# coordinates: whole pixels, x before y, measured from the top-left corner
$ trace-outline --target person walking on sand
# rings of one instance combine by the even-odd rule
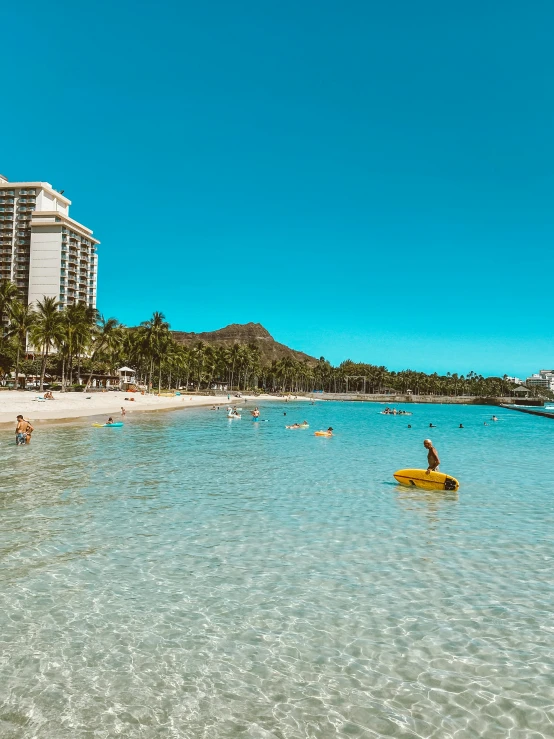
[[[17,423],[16,427],[15,434],[16,445],[30,444],[31,439],[31,435],[34,430],[32,426],[29,421],[25,420],[22,415],[17,415]]]
[[[440,461],[437,450],[434,447],[430,439],[426,439],[423,443],[424,447],[428,450],[428,463],[427,474],[433,471],[437,471],[440,464]]]
[[[122,417],[125,417],[126,413],[126,411],[124,407],[121,407],[121,413]]]

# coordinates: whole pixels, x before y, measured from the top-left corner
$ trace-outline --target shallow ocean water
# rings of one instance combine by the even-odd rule
[[[293,739],[299,738],[404,737],[531,739],[554,736],[554,592],[552,581],[554,514],[551,472],[554,461],[554,421],[496,408],[499,423],[491,423],[491,407],[414,405],[412,418],[380,416],[381,405],[365,403],[266,403],[260,415],[268,422],[228,421],[223,413],[204,410],[128,416],[124,429],[94,429],[89,426],[39,426],[29,447],[15,448],[10,431],[2,436],[0,544],[0,736],[4,739],[204,738]],[[427,466],[422,440],[430,435],[442,458],[441,470],[460,479],[459,493],[430,493],[397,486],[391,475],[397,468]],[[313,430],[333,425],[337,435],[330,439],[313,437]],[[284,430],[285,423],[308,419],[310,430]]]

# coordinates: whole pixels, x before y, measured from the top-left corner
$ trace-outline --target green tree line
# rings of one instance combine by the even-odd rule
[[[392,392],[453,396],[466,395],[493,397],[510,395],[515,386],[503,377],[484,377],[473,372],[466,375],[449,372],[445,375],[429,374],[408,370],[393,372],[382,366],[346,361],[335,367],[323,357],[315,362],[309,360],[299,361],[291,355],[267,364],[263,362],[259,348],[254,344],[215,345],[199,342],[186,346],[177,343],[163,314],[156,312],[139,326],[127,328],[114,318],[106,318],[80,302],[62,309],[54,298],[45,297],[33,307],[18,301],[16,287],[8,280],[0,283],[0,316],[2,328],[0,339],[0,373],[5,379],[13,372],[19,387],[25,387],[27,375],[40,376],[40,390],[46,380],[59,382],[62,390],[78,385],[89,388],[95,374],[112,374],[120,365],[128,365],[136,371],[137,383],[150,389],[179,388],[206,390],[218,384],[230,389],[299,392],[321,391],[334,393],[355,392],[379,393]],[[552,394],[540,390],[547,398]]]

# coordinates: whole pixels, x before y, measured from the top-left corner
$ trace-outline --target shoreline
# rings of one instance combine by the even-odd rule
[[[0,428],[10,428],[15,424],[16,416],[21,414],[32,423],[42,426],[49,422],[60,423],[83,422],[97,417],[112,416],[118,421],[122,418],[121,407],[125,408],[127,418],[142,413],[217,406],[238,405],[243,402],[251,403],[253,408],[256,402],[275,401],[286,402],[286,398],[269,395],[245,395],[227,400],[226,396],[198,395],[185,394],[180,396],[168,397],[153,395],[139,395],[122,392],[93,393],[89,395],[82,393],[54,393],[55,400],[36,401],[37,393],[11,390],[0,392]],[[310,401],[305,396],[298,396],[295,400]]]
[[[347,402],[365,402],[381,404],[388,404],[401,403],[413,405],[422,404],[476,405],[490,405],[497,406],[510,403],[514,399],[509,397],[462,396],[419,395],[399,393],[384,394],[342,393],[306,393],[307,399]]]

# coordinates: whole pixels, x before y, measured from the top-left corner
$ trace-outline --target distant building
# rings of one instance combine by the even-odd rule
[[[518,385],[522,385],[523,381],[519,378],[517,377],[505,376],[505,381]]]
[[[526,385],[530,388],[536,388],[538,387],[546,389],[550,391],[554,391],[554,370],[540,370],[538,374],[534,374],[526,379]]]
[[[92,237],[92,230],[69,218],[69,207],[72,202],[46,182],[10,182],[0,174],[0,279],[11,279],[18,288],[20,297],[24,302],[33,303],[45,296],[57,298],[62,308],[80,301],[91,307],[96,308],[97,270],[98,266],[96,248],[100,242]]]

